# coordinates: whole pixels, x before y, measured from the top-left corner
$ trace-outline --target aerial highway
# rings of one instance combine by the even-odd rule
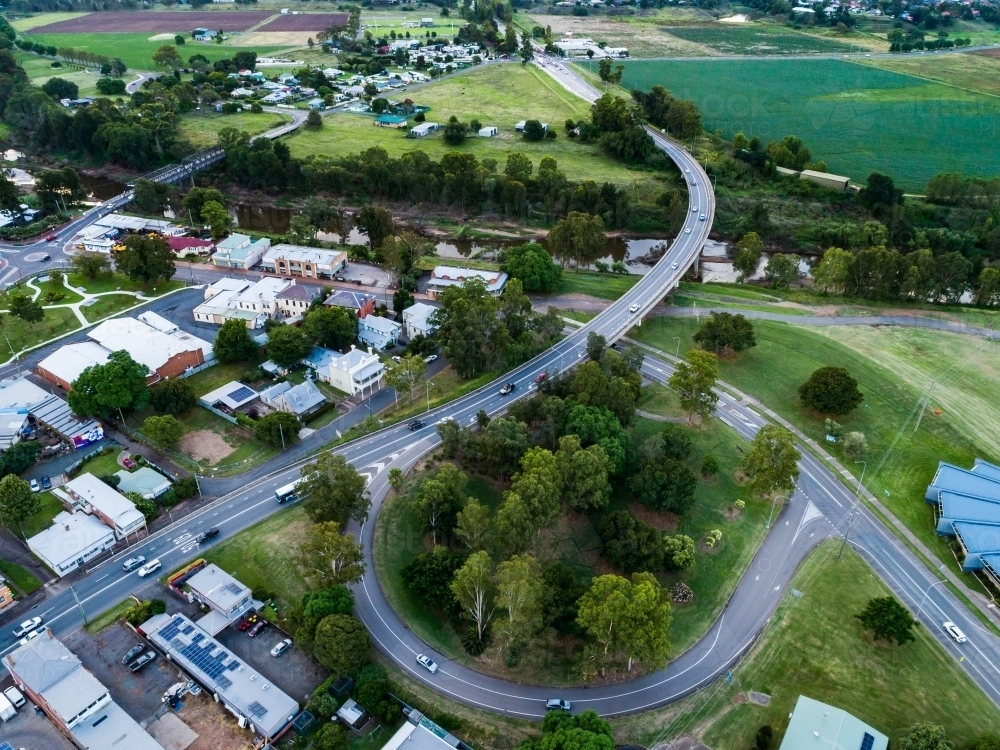
[[[965,605],[858,500],[838,476],[804,449],[798,486],[790,498],[775,512],[766,539],[712,627],[691,649],[679,654],[662,670],[621,684],[587,688],[557,689],[512,683],[485,676],[440,654],[421,640],[404,624],[386,601],[374,571],[372,544],[375,520],[388,491],[387,478],[391,467],[409,468],[439,443],[435,425],[445,419],[471,425],[480,409],[492,415],[502,414],[512,399],[532,395],[538,373],[556,374],[575,366],[585,355],[587,334],[594,331],[612,342],[624,336],[678,281],[699,254],[710,229],[716,205],[709,178],[690,154],[659,132],[650,131],[656,143],[677,165],[689,186],[689,210],[683,228],[655,267],[618,301],[550,349],[502,377],[517,386],[513,395],[500,396],[499,381],[426,413],[424,427],[411,432],[404,424],[389,427],[334,449],[367,478],[374,505],[366,523],[353,529],[364,544],[369,570],[355,589],[357,612],[370,631],[375,645],[402,669],[432,689],[468,705],[508,715],[537,718],[545,713],[545,700],[555,696],[573,701],[574,710],[593,709],[604,715],[621,715],[663,705],[700,689],[734,667],[759,636],[782,598],[798,565],[820,541],[850,532],[849,544],[870,563],[874,572],[916,613],[921,622],[995,702],[1000,704],[1000,640],[980,624]],[[274,490],[298,478],[303,462],[298,460],[228,492],[182,520],[154,534],[74,579],[73,586],[57,585],[50,596],[32,609],[58,634],[66,633],[151,583],[121,569],[122,559],[137,554],[160,559],[166,572],[200,555],[195,536],[211,526],[222,530],[214,545],[285,507],[275,503]],[[750,439],[767,420],[749,406],[722,392],[717,416],[742,436]],[[566,87],[592,101],[599,94],[560,63],[542,58],[539,62]],[[664,382],[673,367],[663,358],[647,355],[642,368],[646,379]],[[947,619],[957,623],[968,635],[968,643],[951,642],[940,625]],[[416,653],[430,654],[441,666],[433,676],[415,663]],[[9,626],[0,627],[0,653],[16,646]],[[19,612],[8,619],[22,620],[28,614]]]

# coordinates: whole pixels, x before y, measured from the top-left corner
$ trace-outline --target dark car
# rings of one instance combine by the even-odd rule
[[[499,391],[499,395],[505,396],[511,393],[516,389],[516,385],[512,382],[508,382],[503,385]]]
[[[130,665],[130,670],[134,673],[139,671],[156,658],[156,653],[151,650],[143,654]]]
[[[267,621],[262,619],[257,622],[248,632],[248,636],[252,638],[255,637],[265,629],[269,626]]]
[[[52,485],[49,475],[43,475],[41,478],[41,483],[42,489],[46,490],[51,489]]]
[[[414,431],[422,428],[426,425],[421,419],[415,419],[408,423],[408,427],[410,431]]]
[[[47,262],[51,260],[51,256],[48,254],[44,254],[39,260],[39,262]]]
[[[143,651],[144,647],[142,644],[136,644],[123,656],[121,662],[124,666],[131,662]]]
[[[219,535],[220,531],[218,528],[212,528],[207,530],[198,536],[196,540],[197,544],[201,544],[212,539],[213,539]]]

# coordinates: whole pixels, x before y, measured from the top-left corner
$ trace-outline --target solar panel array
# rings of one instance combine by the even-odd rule
[[[254,701],[248,706],[248,710],[255,718],[260,718],[267,713],[267,708],[263,706],[258,702]]]
[[[6,742],[2,742],[1,744],[0,742],[0,750],[13,750],[12,746],[10,744]]]
[[[183,618],[175,616],[168,625],[164,626],[159,632],[160,637],[169,642],[180,633],[180,629],[184,624]]]
[[[184,626],[184,627],[180,632],[185,635],[187,635],[194,631],[194,626],[189,624]]]
[[[228,398],[235,402],[240,402],[255,395],[255,392],[251,389],[245,386],[242,386],[226,395]]]
[[[186,623],[181,617],[175,617],[159,631],[158,635],[169,642],[183,656],[221,688],[226,689],[232,685],[232,681],[222,673],[228,670],[234,671],[240,668],[240,663],[226,652],[219,649],[217,654],[211,653],[217,649],[217,644],[210,640],[200,645],[206,639],[204,634],[195,632],[195,627]],[[178,636],[191,634],[190,642],[186,643]]]
[[[874,741],[875,740],[874,736],[867,732],[864,732],[863,738],[861,746],[861,750],[872,750]]]

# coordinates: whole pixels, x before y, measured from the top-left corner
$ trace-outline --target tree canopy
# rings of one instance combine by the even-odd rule
[[[875,640],[895,641],[899,646],[916,639],[911,631],[917,623],[906,608],[893,596],[872,598],[861,613],[856,616],[866,630],[872,631]]]
[[[695,333],[692,338],[706,350],[718,352],[728,350],[737,353],[756,346],[754,328],[748,319],[742,314],[733,314],[726,312],[711,312],[709,317]]]
[[[844,367],[828,366],[814,371],[806,382],[801,385],[798,391],[800,399],[808,407],[824,414],[840,415],[847,414],[863,402],[864,396],[859,390],[857,381]]]
[[[534,292],[552,292],[558,288],[562,274],[562,268],[556,263],[542,246],[536,243],[528,243],[507,250],[505,262],[501,268],[512,277],[521,280],[525,291]]]
[[[334,521],[343,524],[350,519],[362,524],[367,517],[371,502],[367,492],[365,479],[346,460],[343,456],[323,453],[316,461],[303,467],[301,484],[299,490],[300,495],[306,498],[304,505],[306,512],[315,523]]]
[[[135,362],[125,349],[111,352],[105,364],[88,366],[72,384],[67,396],[68,403],[76,415],[107,416],[119,410],[124,412],[142,408],[149,401],[149,391],[146,382],[149,371],[146,365]]]
[[[124,240],[125,249],[114,257],[117,269],[132,279],[148,284],[166,281],[173,277],[176,269],[174,255],[165,239],[158,235],[149,234],[145,235],[130,235]]]
[[[213,351],[219,363],[226,363],[251,360],[255,355],[259,347],[251,337],[245,323],[241,320],[231,319],[225,321],[219,330],[213,345]]]

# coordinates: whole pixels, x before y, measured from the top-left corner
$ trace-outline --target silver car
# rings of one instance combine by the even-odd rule
[[[423,654],[418,654],[416,658],[417,663],[426,668],[429,672],[433,674],[437,672],[439,667],[431,658]]]

